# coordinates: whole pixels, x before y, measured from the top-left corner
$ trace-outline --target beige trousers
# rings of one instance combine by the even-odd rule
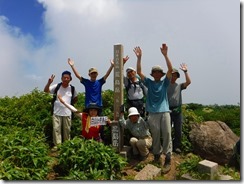
[[[149,153],[149,149],[152,145],[152,138],[153,137],[149,136],[143,139],[138,139],[134,137],[133,136],[130,140],[130,143],[132,147],[133,153],[135,155],[140,154],[141,156],[145,156]]]
[[[53,142],[55,146],[56,146],[66,140],[70,140],[71,122],[71,117],[69,116],[61,116],[53,115]]]

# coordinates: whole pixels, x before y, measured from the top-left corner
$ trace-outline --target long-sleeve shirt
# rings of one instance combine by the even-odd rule
[[[149,130],[149,126],[147,122],[141,117],[139,117],[138,121],[135,123],[131,122],[129,118],[126,120],[125,121],[124,116],[122,116],[119,120],[120,125],[126,129],[128,129],[134,137],[141,139],[152,135],[150,134]]]

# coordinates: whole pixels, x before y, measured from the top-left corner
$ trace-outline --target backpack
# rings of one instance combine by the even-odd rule
[[[138,81],[134,83],[137,84],[142,88],[144,97],[146,96],[146,92],[145,87],[140,78],[136,75],[136,79],[137,77]],[[131,87],[132,83],[130,79],[128,78],[127,77],[128,83],[127,87],[126,85],[125,87],[127,95],[128,98],[128,92]]]
[[[53,115],[54,107],[54,102],[56,101],[57,97],[57,92],[62,84],[63,83],[58,83],[58,84],[55,89],[54,92],[52,102],[52,113]],[[71,101],[71,105],[74,105],[74,95],[75,87],[71,85],[70,84],[71,88],[71,94],[72,92]],[[73,112],[72,115],[73,117]]]

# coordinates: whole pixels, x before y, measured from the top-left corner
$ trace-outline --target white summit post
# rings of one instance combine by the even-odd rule
[[[114,45],[114,120],[111,124],[111,126],[112,146],[119,152],[120,152],[122,148],[124,143],[123,140],[123,127],[122,129],[119,125],[120,108],[123,103],[123,45],[119,44],[115,44],[117,45]]]

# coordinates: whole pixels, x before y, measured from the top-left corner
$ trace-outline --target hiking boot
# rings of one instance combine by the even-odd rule
[[[143,156],[140,155],[139,160],[142,161],[146,160],[149,154],[149,152],[147,155]]]
[[[169,153],[171,152],[167,153],[165,158],[165,162],[162,168],[162,173],[165,174],[170,171],[171,167],[171,153]]]
[[[155,162],[159,162],[160,160],[160,156],[161,155],[158,154],[154,155],[154,160]]]
[[[152,164],[158,167],[161,167],[161,156],[160,158],[161,155],[160,154],[156,154],[155,156],[154,154],[154,161],[153,159]]]
[[[162,168],[162,173],[165,174],[169,172],[171,168],[171,163],[165,163]]]

